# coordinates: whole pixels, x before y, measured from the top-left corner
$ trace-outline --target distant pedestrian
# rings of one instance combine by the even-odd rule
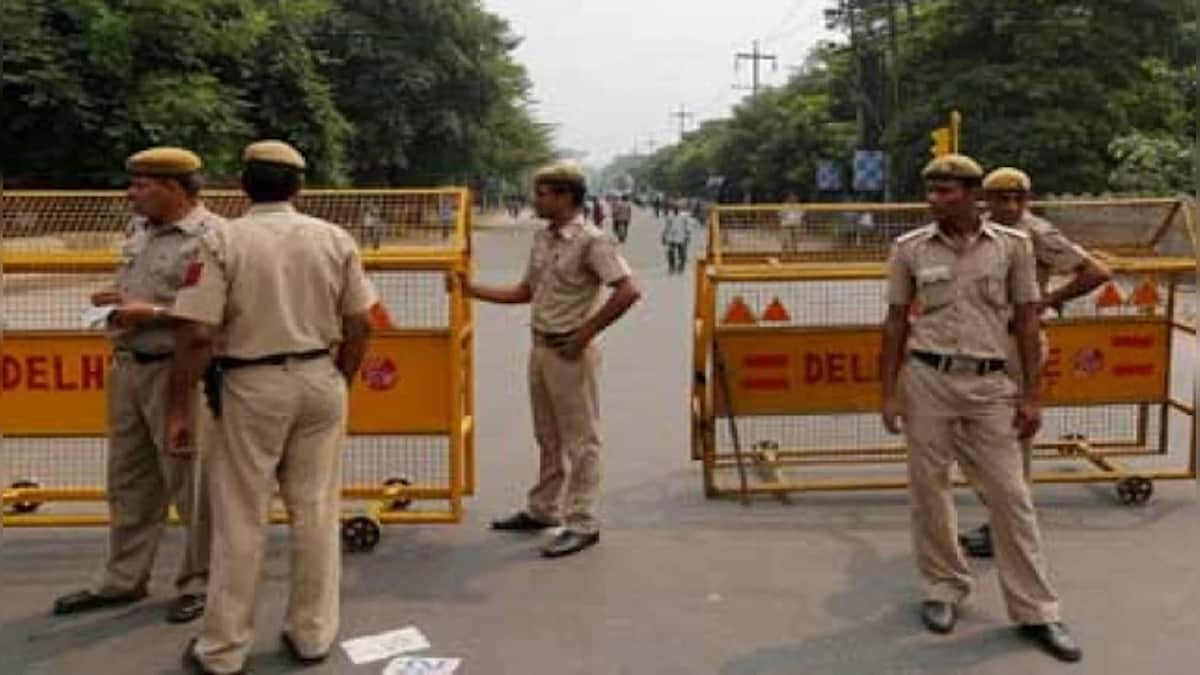
[[[692,231],[697,225],[692,215],[686,211],[681,211],[677,205],[673,205],[666,219],[664,228],[661,236],[661,240],[666,252],[668,263],[668,270],[670,274],[682,273],[686,268],[688,252]]]
[[[625,242],[628,236],[629,228],[632,218],[632,205],[629,195],[626,194],[612,204],[612,214],[614,233],[617,238],[621,243]]]

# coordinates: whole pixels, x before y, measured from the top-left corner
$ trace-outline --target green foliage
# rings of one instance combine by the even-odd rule
[[[816,165],[819,160],[849,157],[853,147],[853,126],[835,118],[834,111],[842,103],[828,93],[829,73],[822,69],[805,73],[795,78],[786,87],[768,90],[736,107],[731,119],[707,121],[680,144],[662,149],[637,173],[640,179],[672,194],[704,194],[710,177],[721,176],[724,180],[724,198],[739,201],[747,197],[755,201],[779,201],[791,194],[806,200],[816,199]]]
[[[900,187],[910,195],[918,192],[917,169],[928,157],[928,133],[943,124],[948,110],[956,107],[965,115],[962,148],[988,166],[1011,164],[1027,169],[1042,192],[1104,192],[1115,161],[1108,148],[1115,138],[1138,131],[1150,134],[1181,134],[1191,114],[1171,60],[1180,58],[1179,3],[1155,0],[1137,3],[1088,0],[1066,3],[1048,0],[994,0],[988,3],[931,2],[925,6],[916,28],[905,36],[900,49],[901,90],[904,103],[885,136],[885,145],[901,163]]]
[[[8,185],[75,187],[112,186],[124,182],[123,158],[151,144],[177,144],[193,148],[205,158],[209,175],[228,180],[237,174],[240,148],[255,138],[280,138],[297,145],[308,157],[313,183],[389,185],[453,182],[491,174],[511,179],[550,156],[549,130],[535,121],[527,103],[529,85],[525,72],[511,57],[517,42],[501,19],[485,12],[475,0],[5,0],[0,26],[3,61],[0,100],[6,124],[0,163]]]
[[[480,182],[484,175],[514,181],[522,171],[550,157],[549,130],[535,121],[527,106],[530,85],[524,70],[510,55],[518,43],[504,20],[480,10],[477,0],[343,0],[329,17],[318,45],[331,56],[330,74],[340,106],[357,131],[349,144],[348,163],[356,184],[429,184],[449,180]]]
[[[1157,195],[1187,192],[1192,188],[1191,174],[1193,166],[1193,153],[1197,151],[1196,146],[1186,147],[1176,138],[1163,135],[1149,136],[1139,131],[1116,139],[1110,144],[1109,151],[1117,164],[1108,179],[1113,191]]]
[[[901,15],[895,63],[899,105],[889,112],[880,139],[892,163],[892,187],[896,198],[920,198],[919,170],[930,159],[931,131],[946,124],[951,108],[964,113],[961,148],[988,166],[1015,165],[1030,171],[1041,193],[1096,193],[1108,190],[1170,192],[1186,184],[1188,150],[1195,139],[1200,82],[1195,65],[1200,37],[1194,9],[1176,0],[1071,0],[990,0],[983,2],[928,0],[916,3],[912,21]],[[726,199],[774,200],[793,192],[803,199],[812,199],[816,159],[838,160],[845,166],[859,141],[859,104],[870,98],[860,85],[855,50],[847,45],[824,45],[813,51],[800,74],[783,87],[766,91],[736,107],[730,119],[707,123],[680,144],[658,152],[640,173],[661,190],[699,195],[709,174],[726,176]],[[865,26],[856,47],[860,55],[888,52],[886,3],[860,3],[859,26]]]

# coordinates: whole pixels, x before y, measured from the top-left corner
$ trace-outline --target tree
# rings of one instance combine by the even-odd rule
[[[496,175],[512,181],[521,170],[550,156],[548,128],[535,122],[528,108],[529,82],[524,70],[511,56],[519,42],[503,19],[482,10],[477,0],[342,0],[329,18],[317,45],[332,57],[327,68],[340,107],[356,130],[349,152],[349,169],[357,184],[428,184]]]
[[[876,136],[875,128],[856,134],[858,126],[883,119],[881,144],[892,160],[892,184],[898,199],[920,198],[920,170],[930,158],[930,132],[945,124],[951,108],[965,114],[961,148],[989,167],[1012,164],[1028,170],[1041,192],[1102,192],[1109,188],[1173,191],[1181,179],[1179,153],[1186,157],[1197,131],[1196,103],[1200,88],[1195,62],[1200,30],[1192,10],[1176,0],[1115,1],[1111,0],[989,0],[982,2],[931,0],[909,3],[893,43],[886,3],[854,1],[841,17],[840,29],[849,30],[852,16],[856,24],[853,44],[823,44],[811,53],[801,73],[781,89],[769,90],[737,106],[729,119],[688,136],[680,145],[659,152],[644,172],[667,190],[699,191],[705,174],[724,175],[737,200],[745,193],[759,201],[774,200],[789,192],[811,199],[815,159],[846,159],[862,137]],[[883,115],[866,102],[879,99],[880,73],[874,71],[880,54],[893,55],[890,74],[898,76],[900,106]],[[1151,177],[1147,164],[1162,161]]]
[[[139,148],[159,144],[185,145],[203,156],[209,176],[226,180],[237,174],[242,146],[256,138],[279,138],[295,144],[307,157],[313,184],[342,184],[349,180],[378,185],[445,183],[494,176],[510,179],[550,156],[550,130],[535,120],[528,101],[529,83],[524,70],[511,56],[517,42],[502,19],[483,11],[475,0],[8,0],[0,17],[0,42],[4,46],[0,96],[6,123],[0,165],[9,185],[45,187],[105,187],[123,183],[122,159]]]
[[[886,147],[899,161],[902,188],[909,194],[918,194],[918,169],[928,158],[928,132],[941,124],[950,108],[959,108],[966,116],[962,148],[989,166],[1008,164],[1020,166],[1032,173],[1041,190],[1049,192],[1096,192],[1104,190],[1115,163],[1108,150],[1113,139],[1139,130],[1148,133],[1175,133],[1187,115],[1167,64],[1178,58],[1181,3],[1164,0],[1141,2],[1021,0],[995,0],[985,3],[962,3],[940,0],[922,5],[915,27],[900,43],[902,87],[907,105],[894,119],[885,136]]]
[[[1193,153],[1197,151],[1196,145],[1187,147],[1176,138],[1164,135],[1150,136],[1139,131],[1116,139],[1109,145],[1109,152],[1116,161],[1116,165],[1109,177],[1109,183],[1113,190],[1121,192],[1160,195],[1187,192],[1192,187]]]
[[[705,121],[697,131],[687,134],[681,143],[659,150],[639,174],[642,179],[660,189],[674,194],[699,195],[708,193],[709,177],[722,176],[726,187],[724,199],[739,201],[747,196],[756,201],[779,201],[791,194],[810,200],[816,197],[816,167],[819,160],[847,157],[852,149],[853,123],[835,116],[848,108],[841,99],[830,94],[830,71],[822,60],[820,68],[813,63],[784,87],[766,90],[736,106],[730,119]]]

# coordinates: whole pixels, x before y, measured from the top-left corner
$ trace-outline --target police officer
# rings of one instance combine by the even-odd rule
[[[223,219],[207,210],[199,200],[201,159],[189,150],[158,146],[130,156],[125,164],[131,179],[126,193],[135,215],[129,226],[115,286],[92,295],[93,305],[116,307],[109,315],[115,357],[107,385],[108,442],[107,493],[111,523],[106,563],[97,586],[58,598],[54,604],[55,614],[68,614],[133,602],[144,598],[170,507],[173,503],[188,532],[182,565],[174,581],[179,594],[167,611],[168,622],[192,621],[203,613],[208,571],[210,528],[205,491],[197,483],[203,477],[198,457],[177,455],[164,446],[168,378],[175,341],[166,314],[180,288],[189,283],[204,237],[225,227]]]
[[[1029,209],[1033,183],[1027,174],[1015,168],[1005,167],[991,172],[982,183],[989,211],[988,216],[992,221],[1024,232],[1030,237],[1036,262],[1037,278],[1042,297],[1037,315],[1043,316],[1050,311],[1059,311],[1066,302],[1086,295],[1111,279],[1112,275],[1107,267],[1070,239],[1051,223],[1032,214]],[[984,558],[992,558],[994,551],[989,527],[986,523],[975,530],[959,536],[959,540],[968,555]],[[1033,445],[1033,437],[1023,440],[1025,478],[1030,479]],[[1072,277],[1068,282],[1052,290],[1048,287],[1052,275]],[[1015,358],[1009,358],[1009,372],[1019,385],[1021,377]],[[1048,346],[1044,330],[1040,336],[1042,355],[1046,353]],[[964,465],[964,470],[971,471],[970,465]]]
[[[282,639],[291,657],[302,664],[324,660],[339,630],[340,543],[339,536],[341,455],[346,425],[348,387],[363,360],[370,328],[367,311],[377,301],[352,236],[333,224],[298,213],[290,202],[300,191],[306,161],[294,148],[280,141],[261,141],[245,148],[242,185],[252,204],[244,216],[234,221],[202,257],[196,283],[179,294],[172,312],[182,323],[177,335],[181,357],[172,375],[167,441],[173,448],[186,448],[193,440],[184,412],[219,328],[221,339],[215,361],[223,373],[219,425],[224,441],[212,457],[210,473],[215,530],[208,612],[199,637],[188,643],[184,664],[197,672],[240,673],[254,639],[254,616],[268,520],[276,480],[291,522],[290,588]]]
[[[581,213],[586,193],[585,177],[576,167],[556,164],[536,173],[534,183],[535,214],[549,223],[536,234],[526,271],[519,284],[507,287],[488,287],[461,280],[468,296],[495,303],[532,305],[532,348],[528,371],[535,435],[541,451],[539,479],[528,495],[528,508],[492,524],[493,529],[511,531],[536,531],[559,525],[565,516],[566,527],[542,552],[548,558],[576,553],[599,542],[599,526],[596,511],[600,488],[601,437],[596,383],[601,354],[593,340],[641,298],[629,266],[616,250],[616,242],[597,227],[586,222]],[[599,304],[603,286],[613,289],[605,302]],[[564,453],[571,463],[569,473],[564,466]]]
[[[971,463],[988,508],[997,545],[997,567],[1010,618],[1019,624],[1019,632],[1064,662],[1081,659],[1081,651],[1061,621],[1058,597],[1050,582],[1028,484],[1024,481],[1019,438],[1030,438],[1040,427],[1038,314],[1039,298],[1034,257],[1029,235],[981,218],[976,205],[983,174],[977,162],[957,154],[934,159],[922,173],[935,222],[897,238],[888,262],[887,313],[883,338],[883,421],[889,432],[906,434],[914,545],[923,589],[922,620],[931,631],[948,634],[955,626],[959,605],[971,591],[971,574],[955,538],[957,521],[952,492],[951,471],[956,459]],[[1014,324],[1023,379],[1020,389],[1005,372],[1011,318]]]

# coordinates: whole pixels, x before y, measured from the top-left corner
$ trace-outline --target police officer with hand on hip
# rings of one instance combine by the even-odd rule
[[[528,375],[536,439],[541,451],[538,480],[528,494],[527,508],[492,523],[493,529],[507,531],[536,531],[565,524],[565,529],[542,552],[551,559],[581,551],[599,542],[598,504],[600,495],[601,438],[598,401],[599,347],[593,340],[637,302],[641,296],[629,266],[617,251],[616,241],[583,218],[582,208],[586,194],[586,179],[579,169],[569,165],[554,165],[537,172],[534,181],[534,206],[538,217],[548,220],[545,228],[537,232],[524,276],[514,287],[488,287],[461,280],[468,296],[501,304],[532,304],[532,347],[529,359]],[[600,301],[604,287],[612,289],[606,300]],[[564,464],[564,454],[570,463],[569,473]]]
[[[1031,213],[1032,181],[1025,172],[1008,166],[991,172],[984,179],[983,188],[988,208],[987,217],[993,222],[1019,230],[1030,237],[1036,262],[1037,279],[1041,296],[1038,315],[1044,317],[1047,313],[1060,312],[1065,303],[1086,295],[1112,278],[1110,270],[1082,247],[1072,241],[1058,228],[1046,220]],[[985,524],[960,536],[959,540],[968,556],[990,559],[994,554],[990,525]],[[1010,340],[1010,352],[1006,369],[1017,385],[1021,386],[1023,378],[1014,340]],[[1022,439],[1025,479],[1030,481],[1034,436]],[[1046,334],[1044,330],[1040,334],[1040,353],[1039,366],[1044,363],[1049,346]],[[1053,289],[1049,287],[1051,276],[1070,276],[1069,280]],[[961,465],[966,473],[974,468],[965,463]]]

